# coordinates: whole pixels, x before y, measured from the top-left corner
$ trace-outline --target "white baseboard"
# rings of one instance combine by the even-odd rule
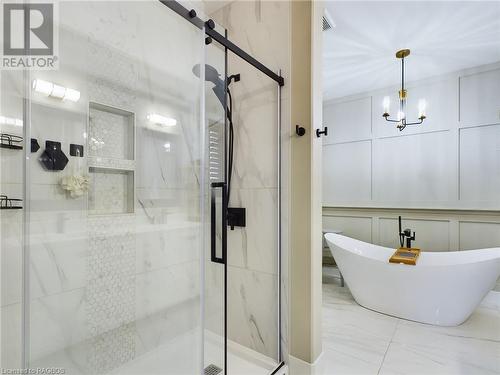
[[[294,357],[290,355],[289,358],[289,365],[288,363],[289,371],[289,375],[314,375],[317,373],[318,365],[322,358],[324,352],[323,351],[313,363],[309,363],[298,358]]]

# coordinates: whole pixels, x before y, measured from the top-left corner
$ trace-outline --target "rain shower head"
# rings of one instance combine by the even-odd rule
[[[216,85],[224,85],[224,81],[220,78],[220,74],[218,73],[217,69],[210,65],[206,64],[205,65],[205,81],[214,83]],[[200,76],[200,64],[197,64],[193,66],[192,70],[195,75],[199,78]]]
[[[210,82],[214,84],[213,91],[219,100],[222,106],[224,107],[225,99],[224,90],[225,92],[225,87],[224,81],[220,78],[220,74],[218,73],[217,69],[210,65],[205,64],[205,81]],[[200,79],[200,64],[193,65],[192,72]]]

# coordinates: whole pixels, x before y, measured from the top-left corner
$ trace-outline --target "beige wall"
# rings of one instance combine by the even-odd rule
[[[302,137],[293,136],[291,144],[291,195],[290,218],[291,248],[290,271],[290,355],[307,363],[313,363],[321,353],[321,198],[321,139],[316,137],[315,129],[321,127],[321,41],[320,23],[322,14],[322,2],[297,1],[292,3],[292,22],[293,26],[291,34],[292,43],[291,52],[291,124],[293,128],[297,123],[306,129],[306,134]]]
[[[294,26],[292,30],[292,62],[291,79],[292,83],[291,102],[291,114],[292,124],[298,124],[306,129],[306,136],[292,138],[291,173],[291,207],[290,216],[291,226],[290,295],[290,351],[293,356],[308,362],[312,362],[311,343],[311,306],[312,302],[310,270],[312,265],[311,252],[311,229],[310,222],[311,202],[309,198],[311,194],[311,138],[312,134],[311,111],[311,23],[311,2],[292,2],[292,22]]]

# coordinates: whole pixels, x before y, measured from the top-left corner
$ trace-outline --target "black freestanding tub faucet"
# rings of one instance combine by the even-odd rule
[[[404,248],[404,243],[406,238],[406,248],[411,248],[411,241],[414,241],[416,238],[415,233],[414,231],[412,236],[411,231],[412,233],[411,229],[408,228],[403,231],[402,228],[402,219],[400,215],[399,218],[399,230],[400,246]]]

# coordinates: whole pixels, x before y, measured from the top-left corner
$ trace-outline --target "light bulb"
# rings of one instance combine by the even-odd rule
[[[150,122],[164,126],[175,126],[177,122],[176,119],[167,117],[157,114],[152,113],[147,115],[147,118]]]
[[[418,116],[419,118],[427,116],[426,115],[426,108],[427,104],[425,99],[420,99],[418,103]]]
[[[69,100],[67,101],[77,102],[80,98],[80,92],[76,90],[68,88],[67,88],[64,95],[63,100]]]
[[[2,116],[0,116],[0,124],[12,126],[22,127],[23,125],[23,121],[19,119]]]
[[[57,85],[54,84],[53,87],[52,91],[50,94],[50,96],[60,99],[63,99],[65,94],[66,90],[64,87]]]
[[[33,89],[37,92],[45,95],[48,96],[52,93],[53,88],[53,84],[47,81],[37,79],[33,81]]]
[[[389,96],[385,96],[383,100],[383,107],[384,113],[389,113],[390,111],[390,98]]]

